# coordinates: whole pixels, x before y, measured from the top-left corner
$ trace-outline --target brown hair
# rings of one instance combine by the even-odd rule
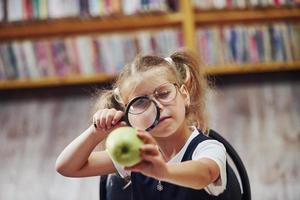
[[[196,55],[186,49],[182,49],[173,53],[170,57],[173,62],[169,62],[165,59],[161,57],[154,55],[148,55],[144,56],[138,55],[131,64],[127,64],[119,75],[114,85],[112,90],[105,91],[98,100],[97,104],[98,109],[103,108],[114,108],[118,110],[124,110],[124,104],[121,97],[122,86],[128,78],[140,72],[144,72],[151,69],[155,67],[165,67],[172,72],[177,84],[180,85],[185,84],[189,92],[190,96],[190,101],[191,103],[187,109],[186,115],[190,125],[194,125],[205,133],[208,129],[207,120],[205,105],[206,100],[205,99],[207,87],[207,83],[204,75],[202,66]]]
[[[208,87],[206,79],[204,75],[203,65],[201,65],[200,61],[194,53],[190,51],[186,50],[181,50],[174,53],[170,56],[175,64],[177,70],[180,74],[182,80],[184,80],[184,84],[187,86],[190,96],[190,101],[191,103],[187,110],[188,114],[188,120],[198,128],[205,132],[208,130],[208,126],[206,108],[206,92]]]

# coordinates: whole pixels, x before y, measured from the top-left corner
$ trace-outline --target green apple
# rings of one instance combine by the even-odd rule
[[[112,159],[122,165],[127,167],[132,166],[136,164],[141,161],[140,152],[140,148],[143,143],[139,137],[137,135],[137,130],[133,128],[129,127],[121,127],[112,131],[107,138],[106,143],[106,148]]]

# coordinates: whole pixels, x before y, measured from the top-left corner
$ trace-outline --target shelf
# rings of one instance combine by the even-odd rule
[[[32,21],[16,23],[4,23],[0,24],[0,41],[8,40],[37,38],[38,37],[60,36],[63,35],[74,35],[86,33],[97,33],[129,30],[136,29],[141,29],[159,27],[180,25],[182,22],[182,15],[179,13],[172,13],[170,14],[160,13],[155,14],[120,17],[98,18],[79,19],[79,18],[62,19],[42,21]]]
[[[224,10],[202,11],[197,11],[195,18],[195,20],[198,25],[213,24],[218,24],[234,22],[238,22],[242,23],[249,22],[257,22],[259,21],[264,22],[274,20],[299,20],[300,18],[300,8],[271,8],[273,9],[238,10]]]
[[[88,84],[103,83],[114,80],[116,76],[104,74],[97,74],[93,75],[85,76],[78,75],[74,75],[66,77],[49,77],[40,79],[12,80],[0,80],[0,90],[20,89],[31,88],[40,88],[47,87],[64,86],[73,85]],[[273,63],[241,64],[224,65],[216,66],[207,66],[204,72],[208,75],[227,75],[238,74],[261,73],[281,71],[287,71],[300,70],[300,61],[294,61],[296,62],[282,63]]]
[[[76,85],[85,84],[104,83],[112,80],[116,77],[112,75],[102,74],[96,74],[94,75],[83,76],[79,75],[74,75],[66,77],[50,77],[38,79],[34,79],[14,80],[0,80],[0,90],[18,89],[33,88],[39,88],[48,87],[61,86]]]
[[[92,34],[122,32],[128,32],[134,30],[157,29],[165,27],[178,27],[183,33],[184,41],[184,45],[193,50],[196,50],[195,45],[195,32],[197,26],[214,25],[250,23],[267,23],[275,21],[290,22],[300,22],[300,7],[290,8],[286,7],[282,8],[266,8],[238,10],[223,10],[197,11],[193,9],[191,1],[180,0],[181,8],[177,13],[148,13],[131,16],[117,16],[90,18],[70,18],[35,21],[16,22],[10,23],[0,23],[0,42],[25,39],[34,40],[39,38],[62,37],[71,35]],[[53,87],[84,84],[103,83],[113,80],[115,76],[104,74],[96,74],[88,76],[74,75],[66,77],[50,77],[32,80],[0,80],[0,90]],[[214,66],[207,66],[204,72],[208,75],[215,75],[263,73],[272,72],[300,70],[300,61],[285,62],[279,63],[233,64]]]
[[[289,71],[300,70],[300,61],[294,61],[292,62],[271,63],[260,63],[254,64],[256,63],[242,64],[223,65],[217,66],[207,66],[205,70],[206,75],[224,75],[239,74],[260,73],[272,72],[281,71]]]

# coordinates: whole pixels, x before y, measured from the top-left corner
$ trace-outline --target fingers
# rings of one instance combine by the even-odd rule
[[[142,161],[135,165],[130,167],[125,167],[125,171],[126,170],[145,173],[146,172],[145,170],[152,166],[152,167],[156,166],[160,166],[160,163],[165,162],[159,152],[158,148],[154,145],[149,144],[147,145],[143,145],[143,147],[141,147],[141,153]]]
[[[112,109],[108,110],[106,114],[105,121],[106,129],[110,129],[113,125],[112,126],[112,121],[116,113],[116,111]]]
[[[93,121],[95,128],[100,129],[108,130],[115,126],[117,124],[124,114],[122,111],[118,111],[115,109],[103,109],[96,112],[93,117]]]
[[[152,134],[148,134],[150,133],[144,131],[138,130],[137,133],[138,137],[142,140],[144,144],[155,144],[155,145],[157,144],[155,139],[150,135]]]
[[[158,145],[150,144],[144,144],[140,149],[141,156],[142,160],[137,164],[133,166],[129,167],[125,167],[125,170],[128,170],[132,172],[139,172],[147,176],[149,176],[158,179],[164,177],[166,173],[166,162],[160,152],[157,146]]]
[[[149,144],[144,144],[140,149],[142,156],[145,155],[150,155],[154,156],[159,155],[159,149],[157,145]]]
[[[159,161],[160,160],[164,160],[159,150],[159,147],[157,145],[149,144],[145,144],[140,148],[141,154],[141,158],[142,156],[143,160],[153,163],[155,163]]]
[[[100,119],[100,128],[104,129],[108,129],[106,127],[106,117],[108,110],[109,109],[104,109],[101,113],[100,117],[99,121]]]
[[[117,111],[112,120],[112,124],[115,125],[120,121],[124,114],[125,113],[121,111]]]
[[[155,156],[146,154],[143,154],[142,157],[146,162],[155,164],[160,162],[161,161],[159,156]]]
[[[130,171],[139,172],[144,171],[142,170],[149,166],[149,163],[144,161],[141,162],[133,166],[123,168],[126,170]]]

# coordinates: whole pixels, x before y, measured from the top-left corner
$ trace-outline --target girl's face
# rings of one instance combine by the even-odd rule
[[[188,103],[189,105],[189,95],[185,86],[184,85],[180,86],[175,84],[175,79],[169,79],[165,77],[170,77],[171,72],[166,68],[155,68],[147,72],[139,73],[137,77],[129,79],[123,86],[123,94],[127,94],[124,99],[126,104],[132,99],[138,96],[148,96],[155,101],[160,109],[160,119],[158,125],[153,129],[149,132],[155,137],[168,137],[174,133],[183,126],[185,119],[185,108]]]

